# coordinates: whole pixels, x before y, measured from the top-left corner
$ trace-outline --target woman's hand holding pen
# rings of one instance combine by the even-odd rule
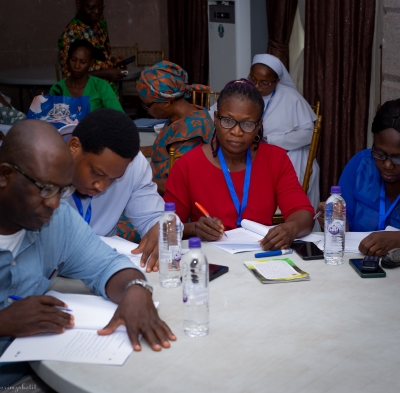
[[[216,217],[208,217],[202,216],[198,221],[194,223],[194,235],[198,237],[204,241],[214,241],[219,240],[223,237],[224,233],[224,227],[222,221]]]
[[[317,213],[318,214],[320,214],[317,217],[319,223],[323,231],[324,226],[325,212],[325,210],[326,202],[321,202],[318,204]]]
[[[55,307],[67,307],[62,301],[50,296],[30,296],[12,303],[12,304],[0,311],[0,336],[23,337],[41,333],[63,333],[66,328],[72,328],[74,325],[74,316]]]

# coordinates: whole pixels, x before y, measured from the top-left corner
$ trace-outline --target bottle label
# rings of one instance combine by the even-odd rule
[[[333,220],[331,224],[328,226],[328,230],[330,234],[334,235],[334,236],[339,234],[340,232],[344,232],[344,222],[341,220]]]
[[[171,246],[169,247],[171,256],[172,259],[177,262],[180,262],[181,258],[181,249],[179,245]]]
[[[169,250],[165,250],[161,249],[160,251],[159,249],[159,259],[160,263],[172,263],[172,252]]]

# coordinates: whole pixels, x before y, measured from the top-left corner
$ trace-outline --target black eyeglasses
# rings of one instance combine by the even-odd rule
[[[37,181],[33,178],[28,175],[17,166],[16,165],[12,165],[15,169],[34,184],[40,189],[40,196],[45,199],[49,199],[53,197],[59,192],[62,198],[67,198],[75,192],[76,188],[72,185],[62,188],[59,186],[51,184],[43,184]]]
[[[396,165],[400,165],[400,157],[395,157],[389,156],[381,152],[372,149],[371,152],[372,157],[375,159],[382,161],[384,161],[388,159],[394,164]]]
[[[261,88],[265,88],[270,86],[276,82],[278,80],[276,79],[274,80],[269,82],[267,81],[259,81],[250,74],[251,75],[248,75],[247,79],[252,82],[255,86],[259,85]]]
[[[149,104],[145,104],[144,101],[141,101],[141,104],[144,110],[147,111],[148,111],[149,108],[154,104],[156,103],[154,102],[150,102]]]
[[[259,124],[259,122],[244,121],[240,122],[234,119],[227,117],[217,116],[220,121],[221,126],[226,129],[230,129],[234,128],[238,123],[242,131],[247,132],[249,133],[254,131],[255,129]]]

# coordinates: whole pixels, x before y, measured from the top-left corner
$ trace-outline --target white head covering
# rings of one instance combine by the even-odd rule
[[[256,54],[253,59],[252,65],[257,64],[262,64],[267,66],[274,70],[278,76],[280,80],[279,84],[285,85],[294,89],[297,90],[295,85],[286,68],[280,60],[276,57],[272,55],[266,54]]]

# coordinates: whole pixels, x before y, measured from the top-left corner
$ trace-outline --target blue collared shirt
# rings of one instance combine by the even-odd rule
[[[55,210],[51,220],[38,231],[27,231],[15,259],[9,250],[0,249],[0,309],[9,306],[8,296],[13,295],[24,297],[35,295],[43,295],[48,289],[55,277],[48,280],[55,268],[64,262],[63,266],[58,273],[63,276],[82,280],[96,294],[107,298],[105,287],[107,282],[111,276],[122,269],[135,268],[131,261],[126,257],[115,252],[99,238],[73,209],[66,202],[62,201],[59,208]],[[0,387],[9,385],[21,378],[26,368],[26,363],[17,363],[0,367]],[[12,341],[12,337],[0,337],[0,356]]]

